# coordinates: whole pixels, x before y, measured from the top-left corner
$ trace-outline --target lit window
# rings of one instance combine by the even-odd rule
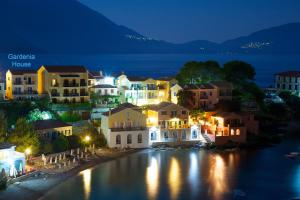
[[[237,129],[236,131],[236,135],[240,135],[240,129]]]
[[[231,135],[234,135],[234,129],[231,129]]]

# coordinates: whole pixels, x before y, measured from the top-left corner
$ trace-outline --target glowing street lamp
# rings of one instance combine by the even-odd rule
[[[25,155],[28,160],[31,153],[31,149],[30,148],[26,148],[25,151]]]
[[[87,136],[85,136],[84,140],[87,144],[91,139],[91,138],[88,134]]]

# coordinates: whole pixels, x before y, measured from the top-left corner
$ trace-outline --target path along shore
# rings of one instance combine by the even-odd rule
[[[43,199],[43,196],[52,189],[67,179],[74,176],[78,175],[79,172],[84,170],[90,168],[94,167],[101,163],[113,160],[139,151],[140,150],[126,150],[122,151],[115,151],[108,154],[98,155],[97,153],[97,158],[87,162],[81,164],[76,167],[71,169],[68,171],[60,173],[48,173],[36,172],[35,175],[9,185],[6,190],[0,191],[0,200],[28,200]]]

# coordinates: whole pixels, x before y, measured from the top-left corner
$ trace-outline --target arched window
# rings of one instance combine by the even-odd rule
[[[193,130],[192,133],[192,139],[197,139],[197,137],[198,135],[196,130]]]
[[[156,132],[151,132],[150,134],[151,140],[156,140]]]
[[[186,140],[186,132],[187,131],[183,130],[182,135],[182,140]]]
[[[236,131],[236,135],[240,135],[240,129],[237,129]]]
[[[234,135],[234,129],[231,129],[231,135]]]
[[[173,132],[173,136],[176,140],[177,136],[177,132]]]
[[[168,139],[168,132],[164,132],[164,138],[167,139]]]
[[[121,144],[121,137],[122,136],[118,135],[116,137],[116,144]]]
[[[138,134],[138,143],[142,143],[142,134]]]
[[[127,144],[132,144],[132,135],[130,134],[128,135],[127,136]]]

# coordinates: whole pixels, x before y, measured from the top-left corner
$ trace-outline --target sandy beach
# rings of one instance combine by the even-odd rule
[[[99,164],[119,158],[136,152],[140,150],[128,150],[124,151],[117,151],[112,153],[108,155],[98,155],[98,158],[92,160],[81,164],[74,168],[68,171],[60,173],[52,173],[38,172],[32,176],[15,183],[9,184],[6,190],[0,191],[0,199],[7,200],[28,200],[43,199],[43,196],[49,191],[67,179],[78,174],[80,171],[97,166]]]

